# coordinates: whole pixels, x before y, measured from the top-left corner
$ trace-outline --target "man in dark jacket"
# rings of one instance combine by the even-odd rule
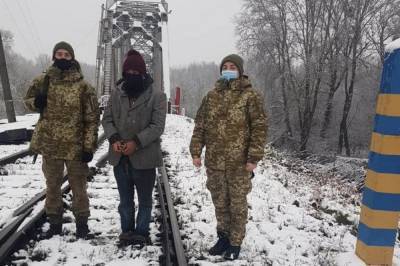
[[[83,78],[79,64],[75,59],[73,47],[65,42],[60,42],[53,48],[53,57],[54,63],[47,71],[45,75],[41,75],[33,81],[24,99],[24,103],[29,110],[41,113],[40,117],[32,137],[30,149],[43,156],[43,163],[42,167],[46,181],[46,196],[45,209],[50,222],[50,230],[46,233],[50,236],[62,233],[62,220],[63,206],[61,188],[65,163],[68,173],[68,180],[73,193],[72,209],[76,219],[77,237],[85,238],[89,231],[87,223],[89,215],[89,201],[86,189],[89,170],[87,163],[91,161],[97,144],[99,120],[99,109],[95,91]]]
[[[119,237],[121,241],[144,245],[149,235],[149,225],[151,217],[152,203],[152,194],[156,173],[155,168],[162,165],[162,157],[160,145],[160,137],[164,131],[166,115],[166,95],[159,90],[153,89],[151,85],[153,81],[147,72],[145,63],[142,56],[136,50],[130,50],[123,64],[123,80],[112,93],[108,104],[105,110],[102,122],[106,136],[110,142],[109,157],[110,164],[114,166],[114,172],[118,187],[120,198],[120,203],[118,209],[121,219],[122,232]],[[134,187],[138,193],[138,212],[135,225]]]

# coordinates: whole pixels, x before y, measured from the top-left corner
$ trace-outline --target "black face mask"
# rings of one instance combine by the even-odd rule
[[[138,74],[124,74],[124,81],[123,88],[128,95],[129,96],[134,97],[138,97],[144,90],[144,80],[142,75]]]
[[[72,66],[72,60],[62,59],[55,59],[53,65],[61,70],[67,70],[71,68]]]

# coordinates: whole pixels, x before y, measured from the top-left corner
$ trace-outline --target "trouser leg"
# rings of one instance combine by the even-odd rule
[[[89,201],[87,193],[87,178],[89,174],[89,171],[87,163],[83,163],[80,161],[65,161],[66,165],[68,174],[68,180],[71,187],[72,192],[73,196],[72,201],[72,210],[77,221],[80,220],[87,220],[90,214],[89,207]]]
[[[230,233],[231,227],[230,229],[231,223],[231,215],[229,209],[228,187],[227,186],[225,171],[222,171],[207,169],[207,181],[206,185],[211,194],[212,199],[215,209],[215,213],[217,221],[217,231],[223,232]]]
[[[156,173],[154,169],[143,169],[145,170],[133,169],[133,179],[136,189],[138,196],[138,212],[136,222],[137,222],[136,229],[136,233],[146,236],[149,234],[149,226],[151,218],[152,205],[153,201],[153,197],[152,195],[155,182]]]
[[[114,173],[117,183],[120,199],[120,203],[118,209],[120,215],[122,232],[134,231],[135,226],[134,215],[135,210],[134,201],[134,187],[133,180],[130,175],[131,169],[129,162],[126,157],[122,157],[118,165],[114,167]]]
[[[46,179],[46,191],[45,210],[48,217],[49,217],[50,223],[54,224],[62,223],[63,204],[62,197],[61,188],[63,177],[64,165],[64,161],[60,160],[43,157],[42,162],[42,168],[44,175]]]
[[[230,227],[230,235],[229,237],[231,245],[236,246],[240,246],[245,236],[247,220],[248,220],[248,208],[247,195],[251,189],[251,184],[250,173],[243,169],[236,169],[233,171],[227,171],[227,177],[229,200],[229,208],[231,220]]]

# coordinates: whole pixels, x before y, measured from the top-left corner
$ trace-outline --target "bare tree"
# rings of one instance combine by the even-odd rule
[[[182,105],[185,109],[186,115],[190,117],[194,118],[202,99],[208,91],[213,88],[215,83],[219,76],[219,71],[218,66],[214,63],[198,63],[194,64],[190,64],[189,66],[180,68],[175,68],[171,69],[171,78],[170,76],[171,84],[171,97],[175,97],[175,88],[178,87],[182,88],[181,101]]]
[[[343,1],[344,8],[346,9],[347,14],[345,17],[346,23],[351,30],[350,35],[351,44],[349,48],[349,70],[346,74],[344,87],[345,97],[343,108],[342,119],[340,125],[338,149],[338,154],[342,153],[343,146],[346,150],[346,155],[350,156],[351,152],[350,147],[348,129],[348,118],[351,107],[355,86],[358,64],[359,60],[364,54],[368,48],[369,44],[365,39],[366,26],[370,23],[375,13],[379,7],[379,0],[349,0],[347,1]]]
[[[370,22],[367,26],[366,33],[368,40],[372,43],[372,47],[379,56],[380,61],[382,66],[384,61],[385,45],[386,42],[394,37],[400,37],[400,1],[396,0],[383,0],[378,3],[379,7],[375,8],[376,11],[372,17]]]
[[[269,94],[272,114],[270,116],[280,123],[281,130],[277,129],[282,135],[293,136],[298,140],[298,148],[302,151],[306,150],[308,141],[313,138],[313,148],[320,142],[332,143],[331,148],[340,153],[345,149],[347,155],[351,154],[349,127],[352,123],[361,123],[363,113],[356,114],[356,110],[361,106],[359,101],[363,99],[371,101],[376,93],[375,85],[378,79],[378,62],[382,62],[384,45],[400,31],[396,24],[399,20],[399,0],[281,0],[245,0],[244,7],[237,21],[238,46],[256,68],[257,79]],[[370,83],[364,82],[357,77],[370,74]],[[352,109],[353,97],[356,97],[357,106]],[[364,113],[373,113],[371,104]],[[318,140],[312,135],[319,131]],[[275,92],[274,88],[278,88],[280,93]],[[365,128],[371,128],[369,123]],[[355,145],[360,145],[355,139]],[[365,129],[362,134],[367,135]]]

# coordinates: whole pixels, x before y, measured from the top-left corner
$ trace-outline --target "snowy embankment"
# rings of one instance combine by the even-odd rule
[[[183,242],[191,263],[198,265],[331,265],[360,265],[357,259],[353,256],[356,239],[355,234],[358,222],[360,194],[356,190],[355,182],[350,182],[330,173],[330,168],[319,165],[313,171],[299,164],[296,169],[288,169],[287,165],[294,166],[284,158],[279,158],[279,153],[267,150],[265,158],[258,166],[252,181],[253,188],[248,197],[249,203],[249,221],[247,225],[247,232],[239,259],[234,262],[225,262],[218,256],[213,257],[208,255],[207,251],[216,240],[216,222],[211,197],[205,185],[206,179],[204,167],[197,169],[193,167],[188,147],[194,124],[191,119],[172,115],[168,117],[166,130],[162,144],[164,150],[168,152],[166,159],[175,203],[182,229]],[[348,254],[337,261],[337,255]]]
[[[29,114],[27,115],[21,116],[17,116],[16,118],[17,122],[12,123],[8,123],[7,119],[0,119],[0,133],[7,130],[19,129],[24,128],[29,129],[33,129],[39,117],[39,114]],[[23,144],[13,145],[0,145],[0,155],[1,157],[5,157],[14,153],[22,150],[28,148],[29,144],[28,142],[27,142]]]

